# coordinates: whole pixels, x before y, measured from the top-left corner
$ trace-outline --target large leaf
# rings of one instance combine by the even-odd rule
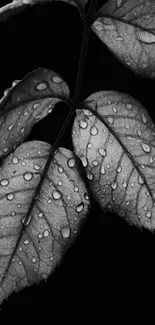
[[[87,3],[88,0],[13,0],[13,1],[0,8],[0,21],[5,21],[8,17],[17,13],[21,11],[27,7],[27,5],[34,6],[32,5],[41,4],[48,2],[58,1],[67,2],[67,3],[77,7],[78,7],[80,11],[80,8],[84,8]]]
[[[155,229],[155,130],[151,120],[148,115],[147,112],[141,104],[129,95],[112,91],[95,92],[84,101],[83,105],[92,109],[92,112],[85,110],[77,110],[77,115],[74,123],[72,135],[75,152],[81,160],[86,171],[90,189],[94,197],[104,210],[108,209],[117,213],[122,216],[129,222],[139,227],[143,226],[151,230]],[[93,110],[96,116],[93,115]]]
[[[101,40],[123,63],[137,73],[151,78],[155,78],[155,2],[151,0],[109,0],[96,14],[97,20],[93,23],[92,28]]]
[[[69,90],[67,85],[65,81],[57,74],[53,71],[41,68],[40,68],[30,73],[21,81],[17,81],[13,82],[13,86],[9,89],[4,92],[4,96],[0,102],[0,158],[6,156],[12,149],[17,147],[21,142],[23,142],[30,132],[34,124],[52,112],[52,110],[57,102],[64,100],[66,102],[69,97]]]
[[[31,141],[23,144],[7,157],[0,171],[0,303],[11,294],[12,291],[17,291],[23,288],[48,277],[62,257],[64,247],[69,244],[76,235],[79,225],[86,215],[88,210],[89,200],[86,188],[79,174],[79,168],[77,164],[75,155],[69,150],[62,148],[58,149],[44,177],[40,193],[41,194],[34,197],[38,185],[44,170],[45,165],[49,154],[50,145],[46,143],[38,141]]]

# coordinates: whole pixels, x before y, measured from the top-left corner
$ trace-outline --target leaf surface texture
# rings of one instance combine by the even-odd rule
[[[77,110],[77,115],[73,127],[72,136],[75,152],[82,162],[86,172],[91,192],[104,211],[109,210],[117,213],[124,218],[130,223],[140,227],[144,227],[153,230],[155,227],[155,174],[155,131],[154,126],[144,107],[137,101],[130,96],[126,94],[113,91],[103,91],[92,94],[82,104],[87,108],[91,108],[91,112],[87,109]]]
[[[92,26],[93,30],[101,40],[118,58],[123,63],[137,73],[150,78],[155,78],[155,2],[151,0],[110,0],[96,13],[97,19]]]

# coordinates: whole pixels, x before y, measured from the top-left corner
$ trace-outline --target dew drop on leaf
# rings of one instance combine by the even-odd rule
[[[83,120],[84,121],[80,121],[80,125],[79,123],[80,128],[85,129],[87,128],[88,124],[87,122]]]
[[[8,193],[10,194],[7,194],[7,199],[11,201],[12,199],[13,201],[14,195],[12,193]]]
[[[79,204],[76,208],[76,210],[78,213],[82,211],[84,207],[84,203],[83,202]]]
[[[57,185],[58,183],[58,186],[61,186],[62,185],[62,181],[58,181]]]
[[[114,191],[117,187],[119,185],[115,182],[114,181],[111,185],[111,187]]]
[[[18,164],[19,162],[19,158],[15,156],[12,158],[13,165],[14,164]]]
[[[93,180],[93,174],[92,174],[88,172],[87,174],[87,178],[90,180]]]
[[[70,230],[69,226],[64,226],[61,230],[62,237],[64,238],[68,238],[70,234]]]
[[[36,257],[32,257],[32,262],[35,263],[36,263],[37,260]]]
[[[45,83],[41,83],[37,85],[36,88],[38,90],[45,90],[47,88],[47,84]]]
[[[147,122],[147,121],[146,117],[144,113],[142,113],[141,117],[144,124],[148,123]]]
[[[144,183],[143,178],[142,180],[141,176],[138,176],[138,182],[140,185]]]
[[[75,192],[79,192],[79,190],[78,186],[75,186],[74,189]]]
[[[141,146],[144,152],[149,153],[151,150],[150,146],[147,144],[143,142],[142,141]]]
[[[45,230],[44,233],[44,237],[47,237],[49,234],[49,230]]]
[[[105,168],[104,164],[102,164],[101,169],[101,174],[104,175],[105,173]]]
[[[98,151],[101,156],[105,157],[106,155],[106,150],[103,148],[99,148]]]
[[[96,166],[100,163],[96,160],[94,160],[93,163],[94,166]]]
[[[54,190],[52,193],[52,195],[55,200],[60,199],[61,195],[62,194],[58,191]]]
[[[89,197],[87,193],[84,193],[84,196],[85,200],[89,200]]]
[[[94,125],[92,128],[91,126],[90,133],[90,134],[94,136],[98,134],[98,130]]]
[[[119,173],[122,171],[122,167],[120,166],[115,170]]]
[[[71,159],[68,159],[67,163],[70,168],[73,168],[75,165],[75,159],[73,158],[69,158]]]
[[[9,183],[8,179],[4,179],[0,181],[0,185],[5,186],[9,184]]]
[[[146,214],[146,217],[149,218],[151,217],[151,212],[149,210]]]
[[[60,166],[58,166],[58,171],[59,173],[63,173],[64,169]]]
[[[115,120],[111,117],[108,118],[108,123],[112,125],[114,121]]]
[[[128,103],[127,105],[126,103],[126,108],[129,110],[131,110],[133,106],[131,105],[133,104]]]
[[[84,156],[80,157],[80,158],[84,167],[86,167],[88,165],[87,158]]]
[[[33,105],[33,109],[35,109],[39,107],[40,105],[40,103],[36,103]]]
[[[26,246],[29,242],[27,238],[25,241],[24,239],[24,243]]]
[[[40,166],[36,164],[34,165],[34,169],[39,170],[40,170]]]
[[[92,144],[90,143],[89,144],[88,142],[87,147],[89,150],[92,146]]]

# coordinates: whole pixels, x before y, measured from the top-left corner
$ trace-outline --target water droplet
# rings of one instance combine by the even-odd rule
[[[3,149],[3,152],[7,152],[8,150],[7,146],[6,148]]]
[[[22,247],[19,247],[19,251],[22,251]]]
[[[84,207],[84,203],[83,202],[79,204],[76,208],[76,210],[78,213],[82,211]]]
[[[40,105],[40,103],[36,103],[33,105],[33,109],[35,109],[39,107]]]
[[[127,187],[127,183],[124,181],[122,184],[125,189]]]
[[[60,199],[61,195],[62,194],[58,191],[54,190],[52,194],[52,195],[55,200]]]
[[[141,145],[142,148],[144,152],[149,153],[151,150],[150,146],[147,144],[142,142]]]
[[[89,200],[89,197],[87,193],[84,193],[84,196],[85,200]]]
[[[34,169],[39,170],[40,170],[40,166],[36,164],[34,165]]]
[[[92,144],[90,143],[89,144],[88,142],[87,147],[89,150],[92,146]]]
[[[132,188],[134,185],[134,183],[132,182],[130,184]]]
[[[38,215],[39,218],[43,217],[43,212],[40,212]]]
[[[13,216],[17,215],[16,214],[16,212],[12,211],[11,214]]]
[[[80,158],[84,167],[86,167],[88,165],[87,158],[85,156],[81,156]]]
[[[113,112],[116,113],[117,111],[117,110],[114,106],[113,108]]]
[[[88,172],[87,174],[87,178],[90,180],[93,180],[93,174],[92,174]]]
[[[146,217],[150,218],[151,216],[151,212],[149,210],[146,214]]]
[[[148,123],[147,122],[147,121],[146,117],[144,113],[142,113],[141,117],[144,124]]]
[[[26,116],[28,115],[28,111],[24,111],[23,115]]]
[[[138,182],[140,185],[144,183],[143,178],[142,180],[141,176],[138,176]]]
[[[105,173],[105,168],[104,164],[102,164],[101,169],[101,174],[104,175]]]
[[[93,163],[94,166],[96,166],[100,163],[96,160],[94,160]]]
[[[15,156],[12,158],[12,162],[15,164],[18,164],[19,162],[19,158]]]
[[[26,181],[30,181],[31,180],[33,176],[32,173],[27,171],[27,172],[24,173],[23,177]]]
[[[122,171],[122,167],[120,166],[117,168],[117,172],[120,173]]]
[[[98,130],[94,125],[92,128],[91,126],[90,133],[90,134],[94,136],[98,134]]]
[[[63,173],[64,169],[60,166],[58,166],[58,171],[59,173]]]
[[[84,115],[88,116],[92,116],[94,114],[92,112],[88,110],[84,110]]]
[[[62,185],[62,181],[58,181],[57,185],[58,183],[58,186],[61,186]]]
[[[13,128],[14,124],[10,124],[8,127],[9,132],[12,128]]]
[[[45,230],[44,233],[44,237],[47,237],[49,234],[49,230]]]
[[[70,230],[69,226],[65,226],[61,229],[61,233],[63,237],[64,238],[68,238],[70,234]]]
[[[71,159],[68,159],[67,163],[70,168],[73,168],[75,165],[75,159],[73,158],[69,158]]]
[[[0,181],[0,185],[5,186],[9,184],[9,183],[8,179],[4,179]]]
[[[87,128],[88,124],[86,121],[83,120],[79,122],[81,123],[79,124],[80,128],[85,129]]]
[[[138,136],[141,136],[142,134],[142,133],[139,129],[137,132]]]
[[[124,126],[126,127],[124,128],[129,129],[130,128],[128,124]]]
[[[25,128],[22,128],[21,131],[21,133],[24,133]]]
[[[98,151],[100,155],[105,157],[106,155],[106,150],[103,148],[99,148]]]
[[[24,239],[24,243],[26,246],[29,242],[27,238],[25,241]]]
[[[37,90],[43,90],[47,89],[47,84],[42,82],[43,83],[39,83],[36,87]]]
[[[14,195],[12,193],[8,193],[10,194],[7,194],[7,199],[11,201],[12,199],[13,201]]]
[[[153,157],[150,157],[149,162],[152,163],[153,163]]]
[[[36,263],[37,260],[36,257],[32,257],[32,262],[35,263]]]
[[[43,115],[39,114],[33,118],[37,119],[36,120],[41,118],[42,116]]]
[[[114,191],[117,187],[119,185],[115,182],[112,182],[114,183],[111,183],[111,187]]]
[[[112,117],[108,117],[107,122],[108,120],[108,123],[112,125],[114,121],[114,118]]]
[[[49,198],[47,202],[49,205],[52,201],[51,197],[50,200]]]
[[[79,192],[79,190],[78,186],[75,186],[74,189],[75,192]]]
[[[39,233],[38,236],[39,240],[40,239],[43,237],[42,233]]]
[[[126,108],[129,110],[131,110],[133,106],[131,105],[133,104],[128,103],[127,105],[126,103]]]

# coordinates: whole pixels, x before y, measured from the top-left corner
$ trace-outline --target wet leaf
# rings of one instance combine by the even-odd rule
[[[11,88],[4,92],[4,96],[0,102],[0,158],[4,157],[21,143],[23,142],[30,132],[34,124],[46,116],[51,113],[56,103],[62,101],[62,100],[66,101],[69,97],[69,90],[67,85],[63,79],[57,74],[53,71],[41,68],[38,69],[30,73],[21,81],[14,81]]]
[[[85,186],[79,174],[75,155],[69,150],[62,148],[58,149],[46,173],[44,168],[48,158],[51,146],[46,143],[38,141],[31,141],[21,145],[17,149],[6,158],[4,163],[0,170],[0,303],[11,294],[12,291],[18,291],[27,286],[47,278],[61,259],[65,246],[71,243],[76,234],[80,224],[88,212],[89,200],[88,194]],[[39,194],[36,194],[39,182],[43,176],[43,182]]]
[[[74,6],[78,7],[80,11],[80,8],[84,8],[87,3],[88,0],[13,0],[13,1],[0,8],[0,21],[5,21],[8,17],[17,13],[25,9],[27,6],[28,5],[32,6],[38,4],[42,4],[47,2],[51,2],[58,1],[65,2]]]
[[[140,227],[144,227],[151,230],[155,229],[155,130],[151,120],[143,106],[129,95],[112,91],[102,91],[93,94],[86,99],[83,104],[87,107],[91,108],[92,112],[85,110],[77,110],[77,115],[73,127],[72,137],[76,155],[81,159],[86,172],[90,188],[94,198],[104,210],[109,210],[117,213],[130,223]],[[94,112],[96,116],[91,113]]]
[[[133,0],[135,1],[127,0],[109,0],[96,14],[97,20],[93,23],[92,28],[101,40],[118,58],[124,64],[137,73],[150,78],[155,78],[155,2],[151,0]]]

